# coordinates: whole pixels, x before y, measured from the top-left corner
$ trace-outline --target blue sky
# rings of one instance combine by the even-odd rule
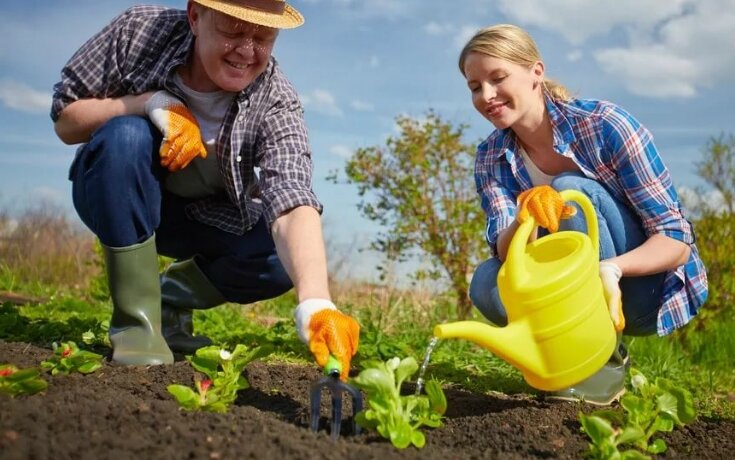
[[[735,0],[452,0],[291,0],[291,4],[303,13],[307,21],[301,28],[283,31],[273,52],[303,98],[315,161],[315,189],[325,205],[326,234],[341,244],[360,246],[377,228],[360,217],[356,209],[358,198],[354,188],[326,183],[324,178],[330,171],[342,168],[346,159],[355,148],[384,144],[386,137],[396,133],[394,120],[397,115],[421,117],[431,108],[452,122],[469,124],[468,142],[487,136],[493,128],[472,108],[468,91],[456,63],[459,50],[473,32],[487,25],[509,22],[523,26],[535,37],[546,63],[547,75],[561,81],[580,96],[611,100],[625,107],[650,129],[678,187],[702,185],[692,170],[707,139],[720,133],[735,133],[735,51]],[[5,1],[0,23],[4,38],[0,42],[0,206],[17,210],[44,199],[73,211],[66,172],[76,147],[63,145],[55,136],[48,113],[52,88],[65,62],[86,39],[135,1],[79,0],[68,2],[41,0]],[[185,0],[158,2],[165,6],[185,8]]]

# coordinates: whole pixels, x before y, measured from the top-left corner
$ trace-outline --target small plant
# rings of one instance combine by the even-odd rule
[[[389,439],[396,448],[405,448],[412,444],[419,448],[425,446],[425,437],[419,428],[423,425],[436,428],[442,425],[442,417],[447,407],[446,398],[438,381],[432,379],[425,384],[427,396],[421,395],[401,396],[400,391],[403,381],[417,371],[419,367],[415,359],[411,357],[401,360],[397,357],[384,362],[368,361],[367,366],[353,381],[356,385],[367,393],[368,409],[360,412],[356,415],[356,421],[362,427],[376,430],[383,437]]]
[[[92,352],[80,349],[73,341],[59,343],[58,345],[55,341],[52,345],[54,354],[50,359],[41,362],[41,367],[46,370],[51,372],[52,375],[63,374],[69,374],[75,372],[86,374],[92,373],[99,369],[102,365],[103,356]]]
[[[213,346],[205,347],[197,350],[194,356],[188,356],[187,359],[197,371],[206,375],[206,379],[198,375],[194,377],[195,389],[179,384],[170,384],[167,388],[182,408],[186,410],[201,410],[220,413],[227,412],[229,405],[235,401],[238,391],[249,387],[249,383],[242,374],[245,367],[254,360],[268,355],[272,351],[270,347],[263,346],[255,348],[249,351],[245,345],[238,344],[232,352]]]
[[[687,390],[677,387],[668,379],[658,378],[651,384],[642,373],[635,369],[631,369],[631,385],[634,391],[623,396],[620,403],[626,414],[610,410],[593,411],[590,415],[578,414],[583,428],[592,441],[589,445],[588,457],[599,459],[634,459],[649,458],[640,451],[652,454],[662,454],[667,448],[665,441],[660,439],[650,440],[658,432],[670,432],[677,426],[682,426],[693,421],[696,416],[692,396]],[[640,450],[631,449],[618,451],[620,445],[631,445]]]
[[[104,320],[98,322],[95,326],[82,333],[82,341],[87,345],[91,346],[95,345],[110,346],[109,335],[109,320]]]
[[[8,394],[13,397],[21,395],[28,395],[37,393],[47,388],[48,383],[39,376],[40,371],[36,368],[20,369],[11,364],[2,364],[0,367],[0,393]]]

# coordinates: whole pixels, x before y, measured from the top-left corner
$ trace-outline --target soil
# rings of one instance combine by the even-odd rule
[[[329,398],[324,393],[320,430],[316,433],[309,430],[309,388],[321,376],[315,366],[251,363],[245,374],[252,387],[241,391],[236,402],[226,414],[183,411],[166,391],[167,385],[173,383],[191,384],[194,372],[186,361],[177,361],[174,365],[147,367],[122,367],[106,361],[102,369],[90,375],[44,375],[50,386],[42,393],[14,398],[0,393],[0,459],[243,459],[250,458],[279,460],[323,458],[370,459],[469,459],[582,458],[587,448],[587,438],[580,430],[577,415],[579,410],[590,411],[590,407],[580,404],[550,401],[535,397],[475,394],[456,388],[446,388],[448,408],[444,425],[436,429],[425,429],[426,445],[423,449],[410,448],[399,450],[373,432],[352,434],[350,398],[345,397],[345,417],[340,438],[334,442],[329,436]],[[660,458],[723,458],[735,449],[735,421],[699,418],[695,423],[662,436],[669,448]],[[50,356],[50,350],[28,344],[0,342],[0,363],[11,362],[19,367],[34,367]],[[405,391],[414,391],[413,385],[405,385]]]

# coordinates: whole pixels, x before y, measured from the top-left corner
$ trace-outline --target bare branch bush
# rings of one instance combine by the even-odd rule
[[[79,289],[85,287],[88,283],[99,271],[99,264],[94,263],[95,255],[94,251],[95,239],[91,233],[70,219],[65,210],[48,203],[41,203],[22,211],[14,218],[7,209],[0,210],[0,265],[5,270],[10,271],[18,283],[40,283]]]

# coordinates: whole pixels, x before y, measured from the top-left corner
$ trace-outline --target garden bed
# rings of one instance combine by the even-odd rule
[[[446,388],[448,407],[444,427],[424,430],[427,440],[425,448],[399,450],[374,433],[351,435],[350,417],[345,421],[341,438],[334,442],[328,436],[328,397],[323,403],[322,429],[316,434],[309,430],[309,387],[321,375],[315,366],[251,363],[245,372],[251,388],[241,391],[235,404],[227,414],[182,411],[165,388],[172,383],[191,384],[194,372],[187,361],[178,361],[174,365],[145,368],[116,366],[106,361],[103,368],[91,375],[44,376],[51,384],[43,393],[14,399],[0,393],[0,459],[77,459],[81,458],[210,459],[252,458],[281,460],[315,458],[391,459],[520,458],[581,458],[587,447],[587,438],[580,430],[577,416],[579,409],[590,410],[587,406],[529,397],[475,394],[451,387]],[[690,425],[663,436],[670,448],[661,458],[721,458],[735,449],[735,422],[700,419]],[[20,367],[34,367],[50,356],[52,350],[21,343],[0,342],[0,363],[12,363]],[[350,405],[346,404],[346,415],[351,413]],[[405,385],[407,391],[412,391],[413,385]]]

